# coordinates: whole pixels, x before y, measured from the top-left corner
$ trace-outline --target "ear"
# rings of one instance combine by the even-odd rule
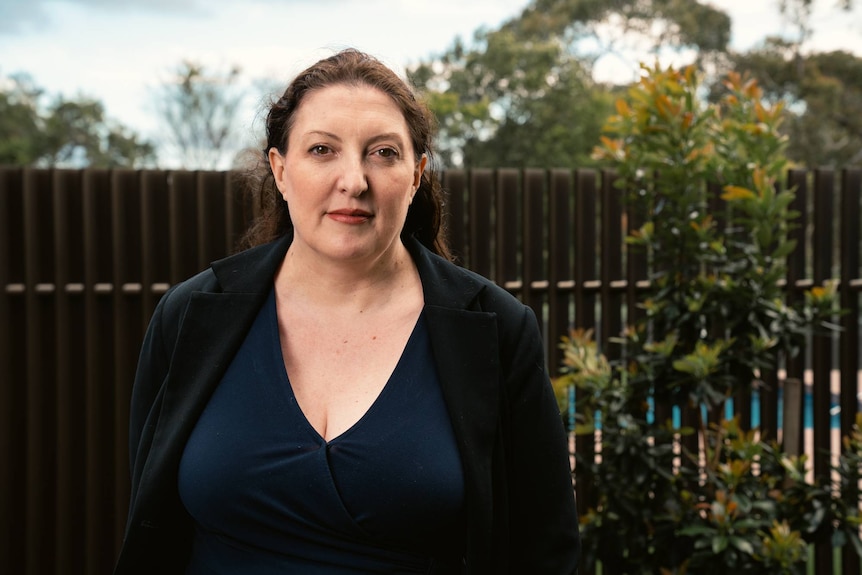
[[[285,167],[285,157],[280,153],[276,147],[271,147],[268,152],[268,158],[270,167],[278,190],[284,195],[283,182]]]
[[[415,193],[418,189],[420,185],[421,181],[421,177],[424,172],[426,166],[428,161],[428,158],[426,154],[422,154],[421,158],[418,161],[415,166],[414,173],[413,192]]]

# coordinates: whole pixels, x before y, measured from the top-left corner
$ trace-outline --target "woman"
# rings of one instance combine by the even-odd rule
[[[347,49],[302,71],[268,113],[265,156],[278,201],[250,231],[250,249],[215,263],[210,269],[172,288],[159,302],[144,341],[133,393],[130,431],[132,494],[126,535],[115,573],[253,573],[350,574],[369,573],[574,574],[579,556],[578,528],[564,431],[543,363],[542,343],[532,311],[492,283],[450,263],[441,227],[441,192],[430,164],[433,118],[399,77],[372,57]]]

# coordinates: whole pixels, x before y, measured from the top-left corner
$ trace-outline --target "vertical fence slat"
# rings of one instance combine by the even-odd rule
[[[140,213],[142,208],[141,189],[141,180],[138,172],[131,170],[114,170],[111,183],[112,199],[114,298],[114,374],[113,385],[106,387],[104,392],[113,402],[113,416],[108,423],[113,431],[111,466],[105,471],[113,476],[112,510],[113,524],[113,537],[105,541],[104,559],[106,568],[110,569],[121,544],[125,521],[121,510],[128,508],[129,494],[128,443],[126,434],[132,385],[142,333],[142,301],[143,287],[141,273],[143,248]]]
[[[577,170],[576,175],[574,229],[575,259],[575,326],[581,328],[597,327],[595,319],[596,291],[589,285],[598,279],[597,274],[597,193],[596,173],[591,170]],[[605,334],[600,333],[598,329],[595,337],[599,343],[605,339]]]
[[[633,326],[643,317],[644,311],[638,307],[638,299],[639,283],[648,281],[647,256],[644,250],[628,244],[625,251],[626,263],[625,273],[627,281],[625,322],[627,326]],[[627,236],[639,229],[645,222],[645,215],[634,209],[631,202],[627,198],[623,192],[623,202],[625,222],[625,232]],[[611,171],[603,171],[603,179],[608,178],[612,180],[617,176]]]
[[[615,284],[623,279],[623,259],[622,200],[620,191],[615,187],[611,178],[601,177],[601,233],[599,245],[601,252],[600,276],[601,280],[601,318],[602,346],[608,359],[613,361],[620,357],[619,346],[610,344],[610,339],[620,337],[622,330],[622,309],[623,299],[622,292],[616,289]]]
[[[492,220],[493,214],[493,172],[489,169],[478,169],[470,171],[469,208],[470,268],[480,274],[488,278],[494,278],[492,247],[494,237]]]
[[[74,484],[70,466],[73,449],[74,426],[71,421],[73,415],[69,410],[73,392],[69,381],[72,370],[69,343],[69,333],[65,333],[70,322],[70,313],[68,296],[63,288],[70,282],[69,266],[71,237],[69,217],[74,214],[69,204],[70,186],[68,172],[57,170],[54,174],[53,194],[54,218],[54,248],[56,256],[54,273],[55,293],[55,328],[58,335],[56,362],[56,434],[54,439],[57,449],[55,484],[56,493],[55,522],[56,528],[53,536],[55,564],[57,575],[69,572],[65,566],[72,564],[69,527],[72,523],[74,494],[70,490]]]
[[[225,254],[230,254],[236,251],[245,229],[251,222],[253,218],[253,211],[251,203],[252,196],[248,193],[250,184],[246,179],[236,172],[228,174],[224,200],[225,206]]]
[[[170,231],[166,217],[169,212],[168,172],[162,171],[148,171],[142,173],[141,182],[141,269],[140,273],[142,288],[141,320],[143,326],[148,323],[158,301],[172,280]]]
[[[10,254],[12,242],[9,234],[11,214],[11,197],[14,192],[13,185],[15,171],[9,168],[0,168],[0,319],[0,378],[0,461],[5,462],[0,468],[0,572],[13,572],[12,555],[12,521],[5,518],[13,518],[12,499],[12,469],[19,468],[14,453],[12,437],[18,437],[14,430],[13,414],[12,355],[2,351],[11,349],[13,339],[10,294]]]
[[[82,170],[56,170],[54,174],[54,248],[56,256],[54,273],[56,310],[55,323],[57,336],[56,389],[56,440],[57,449],[56,496],[55,573],[73,575],[84,562],[84,532],[80,529],[85,513],[85,502],[81,495],[84,491],[85,471],[81,463],[85,458],[84,439],[84,398],[85,346],[81,334],[85,320],[83,294],[84,288]]]
[[[27,323],[24,300],[25,272],[24,268],[23,191],[23,170],[19,168],[0,168],[0,315],[3,319],[0,323],[0,463],[0,526],[0,573],[26,573],[26,531],[22,528],[26,519],[25,497],[26,485],[26,442],[26,409],[26,387],[22,383],[27,381],[23,332]]]
[[[110,548],[115,536],[112,499],[114,477],[110,465],[113,448],[111,420],[113,405],[109,397],[105,397],[104,389],[111,389],[114,379],[114,357],[112,345],[114,328],[112,298],[116,287],[113,283],[111,174],[108,170],[87,170],[84,174],[84,196],[83,201],[85,272],[85,317],[84,334],[86,351],[85,420],[85,488],[86,514],[84,523],[85,547],[85,563],[81,572],[90,573],[104,572],[105,546]]]
[[[574,247],[574,327],[583,329],[596,328],[595,316],[596,292],[588,291],[588,283],[596,280],[597,255],[596,250],[597,242],[596,203],[597,197],[596,174],[593,170],[579,170],[575,172],[574,223],[573,235]],[[579,509],[582,514],[595,504],[593,484],[580,478],[576,485]],[[575,442],[575,450],[588,461],[594,458],[597,449],[595,435],[577,435]],[[604,336],[599,328],[595,334],[596,341],[600,343]]]
[[[550,373],[554,375],[558,373],[562,362],[562,351],[559,347],[561,337],[567,333],[571,326],[570,312],[571,290],[560,285],[563,281],[570,282],[573,276],[572,261],[572,242],[548,242],[548,291],[549,323],[546,343]],[[550,174],[548,228],[548,237],[558,237],[567,238],[572,237],[571,223],[572,219],[572,178],[570,170],[553,170]]]
[[[27,461],[25,470],[27,485],[25,492],[26,510],[26,573],[34,575],[52,572],[54,551],[50,534],[55,533],[55,496],[53,483],[56,456],[55,445],[56,423],[54,415],[55,395],[53,366],[55,362],[56,344],[53,332],[54,304],[51,289],[53,285],[52,270],[54,261],[51,199],[52,179],[50,171],[27,169],[24,174],[24,209],[26,280],[26,293],[25,300],[27,323],[25,332],[27,397],[26,412],[27,421],[26,428]]]
[[[813,383],[812,391],[813,409],[813,456],[815,477],[826,482],[830,481],[831,452],[831,345],[832,335],[814,335],[812,345],[812,361]],[[813,278],[815,285],[820,285],[831,276],[833,247],[834,213],[834,173],[830,170],[819,169],[815,172],[814,189]],[[815,572],[820,573],[831,573],[833,560],[832,546],[829,540],[815,546]]]
[[[448,170],[443,173],[442,183],[446,196],[444,223],[447,227],[447,235],[450,249],[457,263],[468,266],[469,260],[467,251],[466,214],[465,194],[466,190],[466,174],[464,170]]]
[[[171,263],[171,274],[170,283],[175,284],[190,277],[199,271],[198,257],[198,237],[196,233],[188,233],[198,229],[196,202],[198,198],[197,189],[197,177],[195,172],[185,171],[176,171],[169,174],[169,209],[168,213]]]
[[[197,232],[198,254],[197,265],[198,271],[207,268],[210,263],[225,256],[225,247],[228,243],[226,219],[226,205],[225,196],[227,192],[227,178],[224,172],[207,171],[198,173],[197,190]]]
[[[778,390],[779,384],[777,370],[773,369],[767,371],[764,375],[763,380],[763,384],[759,390],[760,430],[762,439],[769,441],[778,440],[778,403],[779,399]]]
[[[841,216],[840,307],[845,312],[841,319],[840,349],[839,356],[840,390],[839,402],[840,410],[840,437],[849,436],[855,423],[855,415],[860,410],[859,389],[860,315],[859,292],[852,284],[860,275],[860,199],[862,195],[862,169],[843,169],[841,184]],[[842,572],[860,574],[860,558],[849,544],[842,547]],[[851,480],[842,496],[848,505],[859,507],[859,475],[857,470],[855,481]],[[842,442],[841,448],[842,454],[846,449]]]
[[[544,278],[544,253],[545,247],[544,232],[545,194],[546,196],[545,170],[529,169],[525,171],[523,197],[523,210],[522,295],[522,299],[534,311],[541,324],[544,320],[544,295],[535,286],[537,282]],[[545,332],[546,342],[548,336]]]
[[[808,185],[807,170],[792,170],[788,172],[787,187],[795,191],[795,197],[789,208],[799,214],[794,226],[788,234],[788,238],[796,243],[796,249],[788,256],[787,267],[787,291],[786,298],[788,305],[792,305],[801,298],[798,282],[807,277],[807,229],[809,216],[808,203]],[[805,361],[807,350],[805,345],[795,357],[786,358],[786,378],[797,380],[801,383],[805,381]],[[790,439],[792,443],[801,446],[804,450],[805,413],[791,414],[785,411],[782,415],[785,419],[798,416],[798,421],[792,422],[790,428],[798,430],[798,437]],[[784,427],[788,428],[786,420]]]
[[[495,271],[494,282],[503,287],[507,287],[519,279],[519,274],[517,262],[521,242],[518,210],[520,189],[520,173],[517,169],[499,169],[496,175],[496,216],[494,228],[495,238]]]
[[[768,369],[762,369],[761,374],[761,381],[757,389],[760,436],[763,441],[778,441],[778,417],[779,389],[778,366],[777,364]],[[776,182],[775,187],[776,192],[780,192],[782,188],[782,182]],[[725,215],[729,209],[724,201],[724,209],[716,210]],[[715,197],[718,198],[718,190]]]

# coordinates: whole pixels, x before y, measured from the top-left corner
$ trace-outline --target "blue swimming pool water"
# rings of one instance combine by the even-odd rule
[[[810,392],[804,394],[803,403],[804,427],[808,429],[813,429],[813,398]],[[751,409],[752,413],[752,427],[758,427],[760,423],[760,400],[758,392],[754,391],[752,395]],[[832,429],[840,429],[840,409],[834,398],[830,405],[830,425]],[[778,391],[778,428],[783,428],[783,407],[782,390]],[[575,411],[575,398],[573,393],[569,398],[569,421],[570,425],[574,424],[573,416]],[[681,426],[680,409],[674,405],[672,412],[673,424],[676,428]],[[729,419],[733,417],[734,409],[734,403],[731,398],[726,404],[725,411],[725,417]],[[650,410],[646,418],[651,424],[654,420],[653,403],[650,399]],[[600,429],[600,415],[597,414],[597,425]],[[707,412],[704,407],[704,418]],[[862,410],[862,402],[860,402],[860,410]]]
[[[805,393],[803,401],[803,406],[804,424],[806,429],[811,429],[813,426],[813,399],[811,393]],[[752,427],[758,427],[760,424],[760,400],[758,392],[753,392],[752,397],[751,407],[752,413],[751,415]],[[833,429],[840,429],[840,411],[835,403],[830,404],[830,424]],[[778,420],[777,424],[780,429],[783,425],[783,404],[781,394],[781,390],[779,390],[778,407]],[[731,399],[727,401],[725,408],[725,417],[729,419],[733,417],[734,411],[734,401]],[[680,407],[674,406],[672,411],[673,415],[673,423],[675,427],[680,427]],[[653,422],[652,408],[648,417],[648,421]]]

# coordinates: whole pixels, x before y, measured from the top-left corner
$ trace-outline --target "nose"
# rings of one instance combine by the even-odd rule
[[[342,169],[339,178],[339,188],[341,192],[354,197],[358,197],[368,190],[368,185],[364,162],[361,157],[345,157],[342,163]]]

